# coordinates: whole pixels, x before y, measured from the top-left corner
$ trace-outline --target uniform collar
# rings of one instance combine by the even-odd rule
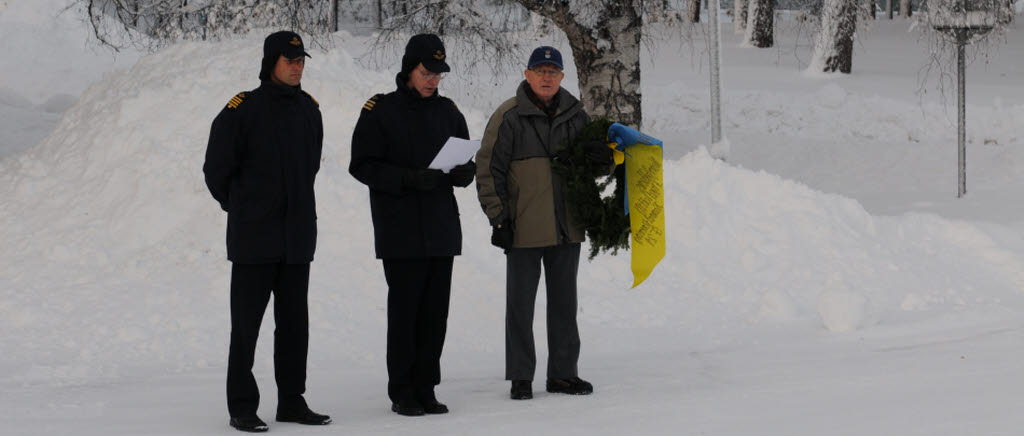
[[[273,96],[284,97],[293,97],[298,95],[301,90],[301,85],[291,86],[279,84],[270,80],[263,80],[260,87]]]
[[[430,96],[426,97],[422,97],[417,90],[408,87],[407,83],[409,79],[407,74],[403,73],[397,73],[396,78],[397,92],[414,101],[423,100],[427,101],[436,99],[440,96],[437,90]]]

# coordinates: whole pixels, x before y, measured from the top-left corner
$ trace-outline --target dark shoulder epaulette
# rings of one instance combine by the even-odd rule
[[[372,111],[375,106],[383,96],[383,94],[376,94],[364,103],[363,110],[368,111]]]
[[[446,101],[452,105],[456,110],[457,111],[459,111],[459,109],[455,102],[449,98],[444,96],[439,96],[442,100]]]
[[[232,109],[232,110],[236,109],[244,102],[247,97],[247,92],[240,92],[229,101],[226,106],[227,109]]]
[[[319,105],[318,101],[314,98],[307,92],[304,90],[302,90],[302,93],[308,97],[309,99],[313,101],[316,106],[320,106]]]

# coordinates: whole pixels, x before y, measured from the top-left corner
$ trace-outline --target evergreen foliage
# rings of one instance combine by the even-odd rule
[[[607,132],[612,123],[606,118],[601,118],[590,123],[570,141],[561,145],[560,149],[568,149],[572,157],[570,165],[558,160],[553,161],[553,170],[562,176],[566,183],[566,194],[575,224],[584,229],[591,245],[588,259],[592,260],[598,253],[610,251],[614,255],[620,249],[629,250],[630,225],[628,216],[624,214],[625,184],[624,165],[618,166],[612,175],[608,175],[608,166],[595,163],[585,157],[583,145],[594,140],[607,141]],[[615,183],[612,195],[602,198],[602,194],[611,183]]]

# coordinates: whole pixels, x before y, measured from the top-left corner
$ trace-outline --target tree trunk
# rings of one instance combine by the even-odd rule
[[[1016,13],[1015,8],[1014,0],[1004,0],[1001,6],[1005,8],[1005,10],[1001,11],[999,23],[1005,25],[1011,24],[1013,21]]]
[[[872,20],[876,19],[877,0],[869,0],[869,7],[870,17]]]
[[[894,17],[894,9],[893,4],[895,0],[886,0],[887,7],[887,11],[888,19],[892,20]]]
[[[593,118],[605,117],[635,128],[640,128],[642,122],[640,80],[640,47],[642,24],[638,1],[608,1],[599,13],[600,19],[593,25],[582,25],[566,3],[543,0],[516,0],[526,8],[548,18],[566,34],[578,73],[580,98],[587,113]]]
[[[900,0],[899,11],[900,16],[904,18],[910,18],[912,15],[912,4],[911,0]]]
[[[330,0],[329,21],[329,28],[331,32],[336,32],[339,30],[338,5],[338,0]]]
[[[700,23],[700,16],[701,0],[689,0],[688,7],[688,16],[689,22],[694,23]]]
[[[773,0],[750,0],[744,41],[744,45],[762,48],[772,47],[774,43],[773,31],[774,27],[774,4]]]
[[[749,0],[734,0],[734,12],[733,17],[734,29],[734,33],[739,34],[745,33],[748,8],[749,4]]]
[[[853,40],[856,28],[857,10],[857,0],[825,0],[821,18],[821,28],[816,39],[815,50],[809,69],[813,71],[850,73],[852,69],[852,60]]]

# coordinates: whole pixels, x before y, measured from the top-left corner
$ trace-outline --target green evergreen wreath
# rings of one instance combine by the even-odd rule
[[[584,155],[583,145],[594,140],[607,141],[607,132],[612,123],[605,117],[589,123],[572,140],[562,144],[560,149],[568,149],[572,157],[572,165],[557,160],[553,161],[553,170],[562,176],[566,183],[566,194],[575,224],[584,229],[591,244],[588,260],[592,260],[599,252],[611,251],[613,255],[620,249],[629,250],[630,221],[624,212],[625,184],[625,174],[624,165],[617,166],[613,174],[608,176],[608,166],[594,163]],[[600,196],[613,181],[615,184],[613,194],[607,197]]]

